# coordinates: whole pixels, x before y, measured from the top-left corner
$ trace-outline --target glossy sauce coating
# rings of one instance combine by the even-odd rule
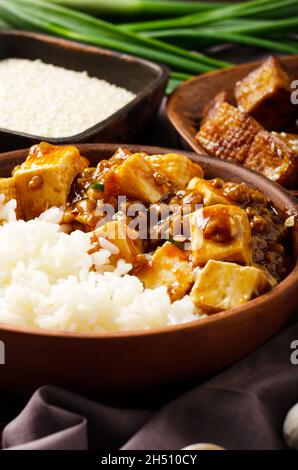
[[[249,187],[245,183],[227,182],[217,178],[209,181],[212,186],[232,204],[240,207],[245,210],[250,224],[252,237],[253,263],[266,268],[275,279],[280,280],[286,275],[285,250],[283,244],[286,231],[283,220],[276,212],[265,195],[259,191]],[[110,203],[116,210],[118,189],[114,179],[119,166],[131,153],[125,150],[119,150],[111,159],[101,161],[96,168],[86,168],[76,179],[72,187],[63,222],[72,224],[77,228],[86,231],[92,231],[103,216],[98,214],[98,208],[101,204]],[[208,219],[203,229],[204,237],[226,245],[232,241],[233,235],[229,217],[223,211],[219,218],[212,219],[212,207],[204,207],[204,217]],[[157,212],[161,212],[162,205],[189,205],[190,211],[194,211],[197,205],[202,206],[204,197],[197,189],[174,189],[169,186],[169,190],[154,207]],[[157,236],[151,240],[148,232],[148,239],[144,241],[145,254],[138,255],[134,266],[135,274],[151,263],[148,254],[153,254],[156,249],[165,242],[158,235],[163,226],[163,222],[170,225],[170,237],[174,216],[162,221],[156,227]],[[155,172],[155,176],[158,184],[168,184],[167,178]],[[103,191],[91,187],[98,182],[102,183],[104,187]],[[126,208],[137,201],[127,198]],[[178,246],[183,249],[185,244],[179,242]],[[189,256],[189,252],[185,251],[186,255]]]

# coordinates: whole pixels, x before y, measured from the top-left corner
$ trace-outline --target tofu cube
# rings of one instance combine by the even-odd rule
[[[288,134],[279,134],[262,131],[257,134],[251,147],[245,165],[249,168],[263,175],[289,189],[293,188],[297,188],[298,182],[298,140],[295,140],[295,136]]]
[[[203,125],[206,120],[208,120],[220,105],[225,102],[233,105],[231,97],[228,92],[223,90],[224,91],[219,92],[204,108],[202,114],[201,125]]]
[[[23,214],[20,203],[15,183],[14,178],[10,177],[12,178],[0,178],[0,195],[5,197],[4,198],[1,204],[4,204],[13,199],[16,200],[17,205],[15,210],[17,219],[19,219],[23,218]]]
[[[154,203],[160,200],[163,195],[167,192],[169,188],[164,182],[160,182],[155,176],[155,171],[151,164],[147,161],[142,154],[136,154],[129,155],[123,162],[123,163],[116,167],[113,177],[113,183],[116,187],[119,195],[125,195],[133,199],[140,200],[146,203]]]
[[[187,189],[193,190],[202,194],[203,196],[203,202],[204,206],[209,206],[219,204],[229,205],[230,201],[222,194],[222,191],[214,186],[211,181],[196,177],[192,179],[188,185]]]
[[[291,79],[287,71],[278,57],[271,56],[257,68],[236,84],[235,91],[236,99],[240,110],[248,113],[252,116],[269,131],[275,130],[276,131],[285,129],[292,125],[297,114],[297,109],[291,101]]]
[[[272,132],[272,135],[274,135],[278,137],[288,145],[294,151],[298,153],[298,134],[287,133],[283,132],[280,133]]]
[[[276,285],[276,281],[264,271],[255,267],[249,266],[243,267],[233,263],[211,260],[209,260],[205,267],[200,270],[194,285],[191,291],[190,296],[196,306],[204,310],[209,313],[214,313],[243,305],[253,298],[262,294]]]
[[[246,212],[238,206],[232,205],[219,205],[210,206],[199,209],[192,214],[190,224],[191,240],[192,260],[195,265],[204,266],[210,259],[236,262],[242,264],[250,264],[252,261],[252,254],[251,231],[249,221]]]
[[[88,160],[80,156],[79,152],[75,146],[54,146],[46,143],[42,143],[31,148],[28,157],[25,162],[16,168],[13,173],[13,177],[19,197],[21,206],[26,219],[31,219],[37,217],[51,206],[61,206],[66,204],[71,185],[74,177],[84,169],[88,164]]]
[[[165,155],[154,155],[145,157],[147,161],[151,164],[154,170],[166,176],[171,186],[176,189],[184,189],[192,178],[197,176],[199,177],[203,177],[203,171],[201,167],[197,164],[193,162],[187,157],[183,155],[177,154],[167,154]]]
[[[119,259],[123,259],[127,262],[132,264],[136,261],[137,255],[144,252],[142,240],[139,237],[138,232],[132,229],[125,223],[119,220],[118,220],[108,222],[104,225],[98,228],[94,231],[94,235],[98,238],[102,238],[106,239],[113,244],[116,248],[115,252],[112,253],[111,261],[116,261]]]
[[[225,160],[242,164],[247,158],[249,149],[253,141],[255,136],[262,128],[254,118],[225,102],[217,106],[204,122],[196,136],[197,141],[211,156]]]
[[[194,280],[194,276],[193,271],[188,259],[188,254],[170,242],[167,242],[156,250],[152,257],[151,262],[144,267],[137,275],[144,284],[145,288],[153,289],[162,286],[166,286],[172,301],[180,299],[189,292]]]

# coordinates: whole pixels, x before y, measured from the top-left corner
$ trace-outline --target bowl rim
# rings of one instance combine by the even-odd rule
[[[290,209],[289,214],[294,215],[293,237],[295,238],[295,245],[293,251],[296,258],[291,270],[285,278],[276,286],[268,292],[240,306],[192,321],[159,327],[158,328],[114,331],[104,332],[71,332],[63,330],[56,330],[32,327],[12,325],[0,323],[0,332],[23,334],[42,337],[51,337],[67,339],[90,340],[121,340],[129,337],[134,338],[140,338],[155,335],[164,335],[194,330],[201,326],[202,329],[214,323],[217,325],[227,321],[233,317],[237,317],[240,320],[244,320],[257,305],[265,307],[269,303],[274,301],[279,298],[280,293],[290,291],[296,283],[298,289],[298,201],[287,191],[279,185],[271,181],[267,178],[237,164],[228,162],[204,155],[199,155],[193,152],[176,149],[128,144],[100,144],[92,143],[90,144],[74,144],[81,152],[93,150],[113,152],[119,147],[132,149],[137,152],[142,150],[150,154],[171,153],[181,153],[196,161],[200,160],[208,165],[216,164],[220,167],[233,169],[237,169],[241,168],[241,173],[253,176],[256,181],[263,182],[270,186],[284,198],[288,203],[287,209]],[[15,151],[0,153],[0,165],[2,160],[6,160],[10,158],[16,160],[25,156],[29,149],[22,149]]]
[[[4,36],[10,36],[19,38],[26,37],[34,39],[38,41],[48,43],[59,46],[64,46],[74,51],[88,52],[103,56],[112,56],[129,62],[132,61],[142,64],[149,69],[156,71],[157,75],[154,80],[139,92],[135,94],[135,98],[102,121],[100,121],[85,130],[73,135],[64,137],[49,137],[36,135],[0,127],[0,135],[4,134],[22,138],[24,139],[42,141],[47,140],[56,145],[62,145],[73,141],[82,142],[92,138],[111,124],[133,109],[142,101],[155,90],[167,83],[169,76],[169,70],[167,66],[163,64],[150,61],[131,54],[122,53],[115,51],[95,46],[62,38],[51,36],[47,34],[6,29],[0,30],[0,39]]]

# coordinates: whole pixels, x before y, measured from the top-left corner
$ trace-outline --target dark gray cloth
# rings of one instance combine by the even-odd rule
[[[282,423],[288,410],[298,399],[298,366],[291,365],[290,358],[291,352],[290,345],[298,336],[298,323],[281,333],[259,350],[203,384],[198,386],[155,411],[126,409],[105,406],[80,396],[52,386],[44,386],[35,393],[19,416],[7,425],[3,433],[3,447],[14,449],[61,449],[102,450],[122,448],[128,450],[151,450],[178,449],[197,442],[212,442],[229,449],[284,449],[285,445],[282,435]]]

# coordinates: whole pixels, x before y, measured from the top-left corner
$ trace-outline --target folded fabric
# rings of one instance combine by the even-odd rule
[[[293,365],[290,360],[292,342],[298,339],[298,324],[296,323],[281,333],[257,351],[203,384],[196,387],[155,411],[109,407],[83,397],[52,386],[45,386],[36,391],[20,415],[5,427],[2,440],[3,448],[18,449],[52,450],[67,449],[86,449],[99,450],[116,449],[137,450],[142,449],[151,450],[178,449],[197,442],[210,442],[228,449],[282,449],[286,448],[282,433],[282,424],[288,410],[298,399],[298,365]]]

